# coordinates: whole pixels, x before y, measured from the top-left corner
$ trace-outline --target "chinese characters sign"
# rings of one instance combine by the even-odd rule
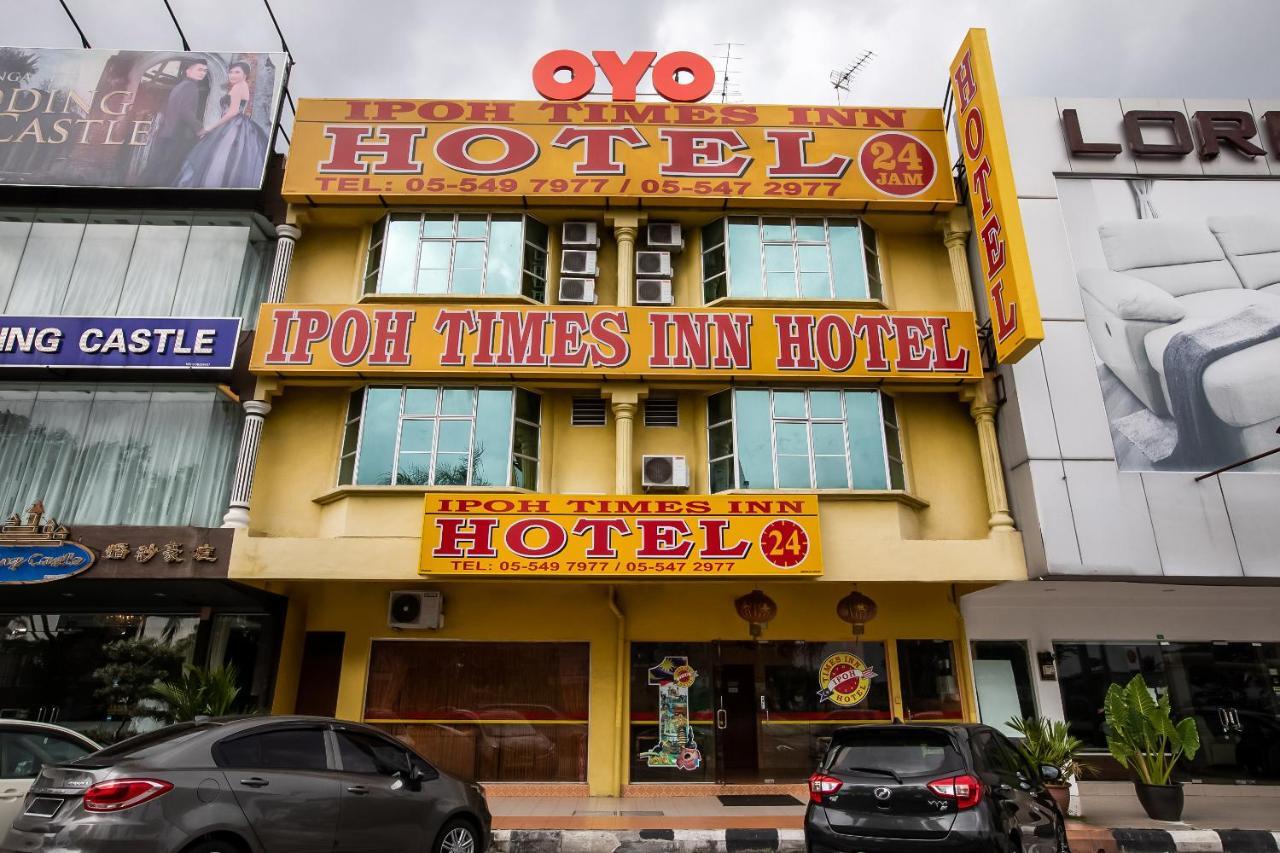
[[[955,102],[957,127],[970,191],[972,213],[977,232],[982,282],[989,306],[997,357],[1001,363],[1014,363],[1043,340],[1044,333],[1030,266],[987,38],[985,30],[972,29],[951,66],[951,84]]]
[[[817,497],[810,495],[764,496],[663,496],[477,495],[469,493],[428,493],[425,498],[420,573],[465,576],[538,575],[560,577],[620,576],[631,577],[730,577],[822,574]]]
[[[240,318],[157,318],[4,316],[0,321],[0,366],[33,367],[229,369],[233,367],[240,325]]]
[[[932,210],[955,205],[941,111],[925,109],[665,103],[303,99],[300,103],[282,192],[289,202],[336,201],[365,196],[370,202],[409,203],[470,198],[571,198],[577,205],[619,197],[656,199],[665,204],[707,204],[707,200],[789,204],[858,203],[883,208]]]
[[[462,368],[476,374],[559,376],[571,375],[684,376],[834,377],[950,381],[977,379],[982,375],[973,316],[963,312],[914,313],[871,310],[650,310],[639,308],[464,308],[413,306],[264,305],[251,366],[255,372],[283,374],[429,376],[451,374]]]

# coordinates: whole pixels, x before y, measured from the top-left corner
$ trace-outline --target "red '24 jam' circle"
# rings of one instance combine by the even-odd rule
[[[761,532],[759,540],[761,552],[769,563],[780,568],[794,568],[805,560],[809,551],[809,537],[800,525],[790,519],[776,519],[765,526]]]
[[[937,167],[932,153],[924,143],[914,136],[900,132],[881,132],[867,139],[860,150],[858,160],[863,175],[870,184],[883,193],[900,198],[912,197],[923,193],[933,184],[937,174]]]

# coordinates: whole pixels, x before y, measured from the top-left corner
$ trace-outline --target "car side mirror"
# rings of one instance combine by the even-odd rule
[[[1062,776],[1061,769],[1053,765],[1043,764],[1039,768],[1041,778],[1044,782],[1051,783],[1061,782]]]

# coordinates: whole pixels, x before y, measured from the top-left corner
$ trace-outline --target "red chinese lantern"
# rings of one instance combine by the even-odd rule
[[[735,608],[739,617],[750,624],[750,635],[754,638],[760,637],[766,624],[777,616],[777,605],[768,595],[757,589],[735,600]]]
[[[877,606],[873,599],[861,593],[856,589],[839,601],[836,608],[837,615],[841,620],[851,624],[853,635],[858,636],[864,633],[866,623],[874,619],[877,614]]]

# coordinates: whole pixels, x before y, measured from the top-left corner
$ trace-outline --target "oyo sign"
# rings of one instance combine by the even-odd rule
[[[658,94],[668,101],[683,103],[700,101],[711,92],[715,84],[715,71],[709,59],[688,51],[676,51],[659,57],[655,51],[635,51],[624,61],[615,51],[593,51],[590,57],[576,50],[555,50],[541,57],[534,66],[532,76],[536,90],[548,101],[579,101],[593,91],[596,81],[596,67],[602,72],[612,88],[611,100],[629,102],[636,101],[638,83],[652,67],[651,81]],[[679,79],[681,72],[689,74],[691,79],[683,82]],[[564,81],[556,78],[561,71],[568,75]]]

